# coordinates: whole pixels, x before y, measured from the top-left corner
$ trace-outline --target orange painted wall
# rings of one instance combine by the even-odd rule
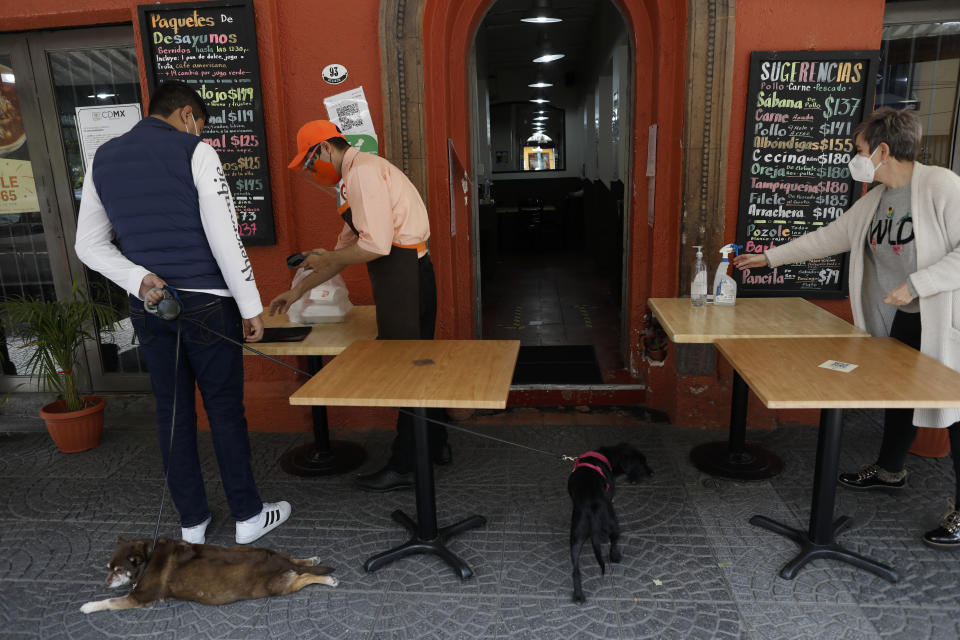
[[[277,239],[276,246],[248,249],[264,301],[288,287],[290,275],[282,259],[292,251],[332,245],[340,227],[332,200],[295,180],[284,167],[295,152],[295,133],[301,122],[326,116],[322,98],[363,85],[377,132],[383,132],[378,36],[379,0],[354,0],[347,11],[330,12],[328,4],[311,0],[254,0]],[[667,408],[680,424],[711,396],[710,420],[723,425],[728,405],[730,372],[720,364],[718,377],[680,381],[665,367],[648,372],[640,361],[638,344],[647,297],[677,295],[680,236],[682,131],[686,52],[686,2],[675,0],[615,0],[633,36],[634,78],[629,254],[627,263],[629,294],[627,315],[630,371],[651,385],[648,401]],[[473,290],[469,222],[457,217],[458,235],[451,239],[446,145],[449,137],[468,171],[471,158],[466,62],[475,29],[492,0],[427,0],[423,14],[426,139],[432,242],[438,281],[438,337],[473,337]],[[732,240],[735,227],[749,52],[758,49],[807,49],[876,48],[879,44],[884,0],[739,0],[736,4],[736,52],[727,182],[726,240]],[[136,5],[144,0],[33,0],[19,3],[0,3],[0,32],[124,23],[137,24]],[[302,382],[299,376],[265,360],[246,358],[247,408],[252,430],[308,431],[310,411],[289,406],[286,397]],[[387,411],[331,410],[331,426],[392,426],[393,416]],[[354,304],[373,303],[364,267],[349,267],[344,274]],[[657,174],[652,183],[645,175],[649,124],[658,123]],[[326,85],[320,78],[320,69],[331,62],[345,65],[350,75],[343,85]],[[655,188],[654,224],[648,224],[648,197],[651,183]],[[833,302],[822,306],[849,318],[848,304]],[[675,390],[678,386],[708,389],[699,395]],[[305,358],[288,360],[305,369]]]
[[[735,241],[749,70],[750,52],[762,50],[813,50],[878,49],[881,41],[884,0],[807,0],[803,2],[760,0],[737,0],[736,8],[735,52],[726,182],[726,201],[724,243]],[[648,377],[648,403],[667,412],[674,423],[725,428],[729,425],[729,399],[733,372],[720,356],[715,376],[680,376],[672,364],[676,360],[672,345],[665,367],[651,368]],[[753,427],[795,422],[818,424],[815,411],[767,411],[751,393],[748,423]],[[848,300],[822,300],[814,303],[852,323],[852,316]],[[677,253],[666,256],[655,255],[654,269],[676,270]],[[676,296],[678,291],[674,288],[662,291],[659,295]]]
[[[679,244],[679,230],[682,112],[684,77],[686,16],[685,3],[668,0],[615,0],[633,37],[634,67],[633,128],[631,135],[633,154],[630,212],[630,244],[628,262],[629,292],[627,314],[630,369],[637,372],[639,366],[638,340],[645,301],[652,289],[676,291],[676,260]],[[446,200],[449,187],[446,164],[437,160],[446,154],[447,137],[451,139],[465,164],[470,162],[469,111],[466,63],[473,34],[491,0],[427,0],[423,13],[425,94],[427,137],[429,196],[434,211],[438,201]],[[471,301],[448,312],[441,308],[438,320],[440,337],[472,337],[472,282],[459,263],[455,271],[438,270],[439,295],[458,301]],[[437,262],[457,260],[457,256],[469,255],[469,235],[459,233],[451,239],[442,216],[434,217],[433,249]],[[648,226],[648,180],[646,174],[648,127],[655,122],[659,126],[656,186],[656,224]],[[653,270],[658,261],[671,267]]]
[[[332,246],[341,227],[333,199],[292,178],[285,165],[296,152],[295,136],[300,124],[308,120],[327,117],[323,98],[362,85],[377,131],[383,131],[378,36],[378,0],[352,0],[349,13],[339,11],[333,24],[326,4],[308,0],[254,0],[266,131],[277,241],[275,246],[247,248],[264,303],[289,286],[291,274],[283,259],[293,251]],[[0,32],[126,23],[133,25],[139,50],[137,7],[143,0],[32,0],[28,2],[0,3]],[[268,361],[245,357],[247,415],[251,430],[309,432],[311,421],[309,409],[290,406],[286,398],[302,383],[302,376]],[[330,425],[393,426],[393,411],[347,409],[330,411]],[[372,304],[372,295],[364,266],[346,268],[344,274],[353,304]],[[330,63],[345,64],[350,75],[342,85],[328,85],[320,79],[320,69]],[[147,94],[141,49],[139,53],[142,93]],[[306,370],[306,358],[286,358],[289,363]]]

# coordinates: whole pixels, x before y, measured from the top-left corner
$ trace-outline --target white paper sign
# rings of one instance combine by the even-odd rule
[[[857,368],[860,365],[833,360],[828,360],[818,365],[819,367],[841,372],[849,372]]]
[[[325,98],[324,103],[327,110],[329,120],[337,124],[345,135],[349,134],[353,135],[360,134],[370,135],[376,139],[376,133],[374,129],[369,108],[362,87],[361,87]]]
[[[76,115],[78,135],[83,159],[85,174],[88,169],[99,146],[112,139],[127,132],[138,122],[143,118],[140,103],[129,103],[129,104],[76,107]]]

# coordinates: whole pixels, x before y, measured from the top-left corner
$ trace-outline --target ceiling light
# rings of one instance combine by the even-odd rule
[[[535,98],[530,100],[530,102],[539,103],[539,104],[548,103],[549,101],[548,99],[542,98]]]
[[[534,88],[546,88],[554,86],[552,83],[546,81],[546,79],[542,71],[538,71],[536,75],[536,79],[534,83],[528,85],[529,87]]]
[[[538,36],[537,49],[540,53],[540,55],[532,61],[535,63],[548,63],[565,57],[565,54],[557,53],[553,48],[544,30]]]
[[[541,24],[557,23],[562,21],[562,18],[550,17],[550,10],[548,0],[535,0],[530,17],[522,18],[521,21],[526,23]]]
[[[112,93],[101,92],[96,94],[91,94],[86,97],[91,98],[97,98],[101,100],[104,100],[111,97],[114,97],[118,94]]]
[[[545,54],[539,57],[534,59],[533,62],[538,63],[547,63],[561,59],[565,57],[565,54],[555,54]]]
[[[552,138],[551,138],[542,132],[536,132],[527,139],[527,143],[535,142],[539,145],[548,143],[552,142]]]
[[[534,121],[541,121],[546,120],[549,118],[546,116],[538,116],[533,118]]]

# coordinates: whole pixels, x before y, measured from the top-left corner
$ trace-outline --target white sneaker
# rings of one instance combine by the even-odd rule
[[[191,527],[182,527],[181,532],[181,537],[183,541],[193,544],[205,544],[205,532],[211,520],[211,516],[208,516],[208,518],[199,524]]]
[[[236,543],[241,544],[251,543],[275,528],[287,520],[291,513],[291,505],[285,501],[280,501],[275,503],[263,503],[262,511],[256,516],[247,520],[236,522]]]

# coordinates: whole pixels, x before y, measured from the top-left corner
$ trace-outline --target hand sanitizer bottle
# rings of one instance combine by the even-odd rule
[[[716,271],[713,284],[714,300],[714,305],[725,306],[734,306],[736,301],[737,288],[736,281],[728,273],[730,265],[728,256],[730,252],[737,251],[741,246],[730,243],[721,248],[722,260]]]
[[[693,245],[697,250],[695,263],[693,266],[693,275],[690,294],[691,305],[695,307],[705,306],[707,301],[707,268],[703,258],[702,245]]]

